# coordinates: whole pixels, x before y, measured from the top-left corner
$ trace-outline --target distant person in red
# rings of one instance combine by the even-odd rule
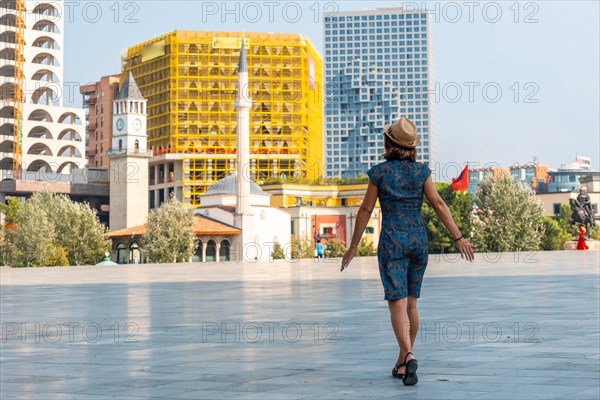
[[[579,236],[577,244],[577,250],[586,250],[589,248],[586,243],[585,241],[586,231],[584,226],[580,224],[579,231]]]

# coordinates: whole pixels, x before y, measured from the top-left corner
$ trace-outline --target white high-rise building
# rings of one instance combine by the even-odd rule
[[[14,127],[22,121],[21,148],[22,180],[56,180],[55,174],[69,174],[72,170],[86,167],[85,148],[85,114],[82,108],[63,107],[64,6],[63,1],[20,1],[0,0],[0,175],[2,179],[12,176],[14,149],[15,144]],[[18,109],[15,105],[15,91],[19,72],[21,72],[22,102],[21,118],[15,119]],[[19,10],[19,3],[24,4],[24,10]],[[19,55],[24,59],[19,63]]]
[[[431,59],[432,48],[430,19],[426,11],[408,11],[397,6],[362,11],[336,12],[324,18],[326,94],[325,107],[325,171],[327,176],[355,177],[360,173],[364,174],[371,166],[383,160],[379,157],[383,152],[383,127],[394,122],[403,115],[416,123],[422,143],[418,146],[418,160],[429,164],[430,168],[434,169],[434,128],[432,119],[433,107],[430,91],[432,82]]]

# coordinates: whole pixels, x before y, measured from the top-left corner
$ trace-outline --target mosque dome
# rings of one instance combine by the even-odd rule
[[[237,191],[237,181],[235,175],[231,175],[226,177],[219,180],[210,186],[204,194],[207,195],[235,195]],[[250,193],[257,195],[268,195],[268,193],[264,192],[254,181],[250,181]]]

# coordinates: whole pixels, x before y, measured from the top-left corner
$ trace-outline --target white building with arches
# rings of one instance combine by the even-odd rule
[[[25,1],[26,13],[18,13],[15,0],[0,0],[0,179],[11,178],[15,143],[14,126],[20,122],[15,119],[15,108],[14,97],[17,73],[21,73],[23,81],[21,160],[23,179],[48,180],[56,174],[69,174],[76,169],[81,169],[86,166],[85,147],[85,111],[81,108],[64,107],[63,103],[64,5],[63,1]],[[18,24],[21,19],[24,24],[23,39],[24,39],[22,71],[18,71]]]

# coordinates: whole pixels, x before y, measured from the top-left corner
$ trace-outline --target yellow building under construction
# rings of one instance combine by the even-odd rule
[[[173,192],[185,203],[194,206],[200,206],[200,196],[211,184],[235,171],[236,153],[236,113],[234,102],[237,95],[237,71],[242,34],[238,32],[192,31],[175,31],[129,48],[123,58],[123,73],[131,71],[143,95],[148,101],[148,147],[155,152],[150,167],[150,208],[157,207]],[[323,116],[322,59],[308,39],[298,34],[262,33],[246,33],[243,38],[248,51],[249,91],[253,104],[250,114],[251,175],[259,183],[275,178],[298,177],[316,179],[322,174],[323,160]]]

